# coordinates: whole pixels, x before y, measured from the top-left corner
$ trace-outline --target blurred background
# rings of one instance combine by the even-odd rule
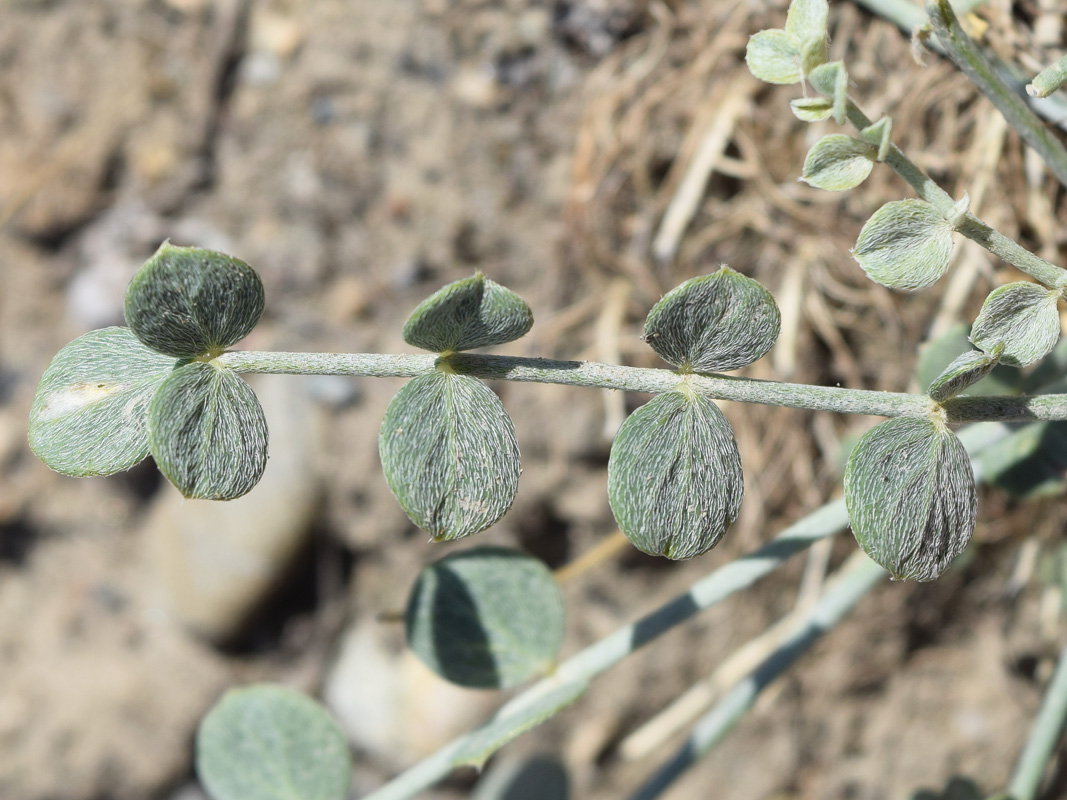
[[[505,696],[448,687],[405,652],[399,615],[420,566],[459,546],[429,545],[390,496],[377,459],[376,430],[399,380],[283,377],[254,380],[272,429],[267,477],[248,497],[226,504],[182,500],[149,461],[125,474],[77,481],[51,473],[26,448],[26,422],[36,383],[54,353],[85,330],[122,323],[122,294],[131,275],[163,240],[223,250],[254,265],[267,285],[267,310],[247,349],[411,352],[399,333],[413,306],[443,284],[479,270],[520,293],[535,310],[535,329],[504,352],[662,367],[639,337],[646,312],[672,286],[725,264],[766,284],[782,307],[783,334],[771,354],[743,372],[757,378],[913,392],[919,345],[971,320],[990,288],[1019,277],[969,242],[958,241],[953,276],[919,295],[896,294],[868,282],[848,253],[865,219],[883,203],[912,193],[888,168],[842,196],[797,183],[806,150],[834,124],[804,125],[787,108],[800,87],[768,87],[751,78],[742,59],[749,34],[783,24],[786,2],[707,0],[7,0],[0,7],[0,797],[16,800],[203,800],[190,764],[196,722],[228,686],[275,680],[322,697],[347,731],[356,755],[355,794],[363,793],[488,716]],[[883,584],[761,701],[735,732],[666,796],[720,800],[939,797],[949,785],[992,792],[1006,783],[1059,647],[1063,645],[1063,451],[1041,454],[1046,474],[1039,497],[983,490],[974,546],[934,585]],[[608,545],[615,530],[605,491],[609,442],[626,414],[648,398],[566,386],[495,385],[515,421],[525,469],[513,510],[475,542],[517,546],[559,568],[600,547],[600,558],[563,582],[569,617],[564,657],[676,595],[701,575],[754,548],[839,493],[846,446],[875,420],[723,403],[736,431],[747,478],[743,513],[721,546],[694,562],[672,563]],[[831,58],[845,58],[858,102],[870,118],[891,114],[895,141],[957,198],[969,191],[976,214],[1046,258],[1064,264],[1064,194],[986,101],[940,56],[914,60],[908,33],[843,0],[831,4]],[[573,797],[608,800],[632,792],[680,743],[676,731],[649,723],[674,699],[807,598],[856,545],[845,533],[658,641],[598,680],[577,705],[505,749],[503,759],[542,754],[566,765]],[[1064,15],[1057,2],[990,0],[967,24],[999,56],[1030,71],[1062,54]],[[468,797],[477,777],[463,771],[425,797]],[[1067,770],[1059,770],[1046,797],[1067,793]]]

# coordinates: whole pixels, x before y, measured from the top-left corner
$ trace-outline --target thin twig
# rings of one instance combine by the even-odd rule
[[[926,7],[932,26],[941,44],[962,71],[1000,111],[1024,140],[1040,154],[1048,167],[1063,185],[1067,185],[1067,149],[1027,105],[1025,101],[997,75],[992,65],[962,28],[948,0],[927,0]]]

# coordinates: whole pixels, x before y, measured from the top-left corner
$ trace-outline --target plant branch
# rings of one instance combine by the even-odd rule
[[[762,547],[716,569],[695,583],[685,592],[633,623],[620,628],[561,663],[554,674],[538,682],[508,703],[486,726],[459,737],[367,796],[364,800],[400,800],[411,797],[431,786],[455,769],[457,756],[489,726],[505,728],[514,720],[515,736],[530,726],[523,711],[547,694],[566,686],[590,681],[645,645],[698,614],[771,573],[793,556],[803,551],[815,542],[846,528],[848,517],[843,498],[829,503],[790,526]],[[958,435],[972,457],[1014,434],[1008,426],[998,423],[983,423],[963,429]],[[980,466],[972,461],[976,482],[983,478]]]
[[[926,7],[932,26],[940,42],[960,69],[996,107],[1022,137],[1042,158],[1061,184],[1067,185],[1067,150],[1051,131],[1030,109],[1022,98],[1000,79],[989,62],[962,28],[948,0],[927,0]]]
[[[968,211],[957,229],[959,233],[974,241],[996,256],[1049,287],[1062,287],[1067,281],[1067,271],[1060,267],[1030,252],[1010,238],[1000,233]],[[919,197],[929,203],[948,218],[956,201],[895,145],[891,145],[885,162],[914,189]],[[847,103],[846,115],[854,127],[861,131],[871,125],[871,121],[850,98]]]
[[[857,551],[842,568],[798,628],[728,693],[695,723],[689,736],[674,757],[633,795],[631,800],[652,800],[660,795],[678,778],[721,740],[755,703],[761,692],[789,669],[820,637],[838,624],[864,595],[887,576],[886,571],[866,557],[861,551]]]
[[[657,394],[675,390],[684,381],[703,394],[717,399],[822,411],[892,417],[904,416],[923,417],[931,413],[932,401],[924,395],[794,384],[722,375],[682,375],[672,370],[641,368],[601,363],[465,353],[449,357],[448,364],[457,372],[482,379],[561,384],[593,388],[617,389]],[[320,374],[386,377],[414,377],[434,370],[440,358],[433,354],[390,355],[380,354],[276,353],[231,350],[218,358],[220,363],[240,373]],[[947,422],[1067,420],[1067,394],[1053,394],[1033,396],[957,397],[943,403]]]
[[[909,0],[852,0],[855,4],[864,7],[872,13],[880,16],[892,23],[910,35],[917,29],[928,24],[928,19],[921,8]],[[1067,128],[1067,101],[1061,96],[1054,95],[1046,98],[1031,97],[1025,102],[1040,116],[1059,128]],[[1028,79],[1020,74],[1015,68],[1001,61],[992,53],[987,53],[986,57],[1001,80],[1006,84],[1021,92]],[[970,1],[956,4],[959,13],[967,13],[980,3]],[[931,49],[944,54],[944,49],[935,37],[927,42]]]
[[[1067,715],[1067,646],[1060,653],[1057,666],[1047,689],[1039,712],[1032,726],[1030,734],[1012,777],[1008,792],[1012,800],[1032,800],[1037,794],[1049,760],[1062,733]]]

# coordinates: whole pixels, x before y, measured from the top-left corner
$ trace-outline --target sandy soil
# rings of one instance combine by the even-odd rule
[[[290,379],[310,423],[288,435],[314,501],[294,525],[306,535],[277,569],[278,587],[256,614],[215,619],[192,631],[181,609],[160,599],[170,568],[159,556],[160,519],[188,519],[150,463],[109,479],[74,480],[50,473],[27,449],[24,428],[37,379],[56,350],[87,329],[120,322],[125,282],[163,239],[226,250],[254,265],[267,285],[268,311],[249,348],[408,352],[399,331],[414,304],[444,283],[479,270],[524,295],[538,318],[533,332],[506,352],[659,366],[639,336],[645,313],[666,289],[725,263],[765,283],[783,308],[783,336],[770,356],[745,371],[751,377],[899,391],[911,389],[916,350],[933,329],[972,319],[989,288],[1016,277],[974,246],[959,247],[957,293],[895,294],[868,283],[848,253],[863,222],[880,204],[912,194],[887,168],[847,195],[824,194],[796,182],[807,148],[833,125],[804,126],[788,112],[795,88],[764,87],[749,76],[742,59],[748,34],[783,22],[783,3],[712,0],[316,0],[13,0],[0,11],[0,757],[0,797],[21,800],[196,798],[191,746],[197,720],[227,686],[272,679],[319,693],[349,635],[364,643],[410,703],[381,709],[380,735],[356,742],[357,789],[369,789],[496,706],[497,697],[449,693],[405,662],[399,627],[381,619],[400,609],[418,567],[442,553],[409,525],[381,478],[375,441],[382,412],[401,382]],[[1060,553],[1066,513],[1061,498],[1025,503],[993,490],[983,494],[976,543],[962,563],[934,585],[882,585],[762,699],[744,723],[666,796],[670,798],[880,800],[945,788],[956,775],[991,793],[1007,781],[1062,638]],[[981,217],[1037,252],[1063,264],[1063,195],[952,66],[932,55],[917,65],[904,34],[848,3],[832,4],[833,57],[844,57],[867,115],[892,114],[895,139],[957,197],[969,190]],[[668,737],[639,758],[621,744],[647,720],[796,604],[804,578],[837,566],[855,547],[847,534],[674,632],[601,678],[578,705],[506,749],[506,754],[551,753],[568,765],[576,798],[625,797],[673,751],[680,738]],[[570,619],[565,656],[675,595],[699,576],[745,552],[839,493],[843,446],[874,420],[724,404],[742,449],[747,493],[742,515],[722,546],[696,561],[670,565],[622,549],[564,585]],[[495,387],[515,419],[525,467],[516,507],[481,541],[521,546],[557,568],[596,547],[615,531],[604,488],[611,434],[643,397],[516,383]],[[990,10],[992,46],[1023,62],[1046,59],[1032,8]],[[719,130],[727,144],[684,226],[664,232],[663,219],[706,139]],[[264,523],[254,495],[225,525],[254,532]],[[432,796],[466,797],[474,776],[460,774]],[[1066,790],[1062,767],[1046,797]]]

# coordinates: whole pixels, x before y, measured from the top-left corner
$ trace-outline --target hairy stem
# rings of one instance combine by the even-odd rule
[[[1029,108],[1024,100],[1000,79],[989,62],[962,28],[948,0],[927,0],[926,7],[932,26],[942,45],[961,70],[997,108],[1020,135],[1042,158],[1061,184],[1067,185],[1067,150],[1051,131]]]
[[[683,380],[697,391],[716,399],[821,411],[892,417],[924,417],[931,413],[933,401],[923,395],[795,384],[719,375],[682,375],[672,370],[640,368],[601,363],[464,353],[451,356],[447,363],[457,372],[484,379],[573,385],[582,387],[616,389],[657,394],[675,390]],[[320,374],[386,377],[414,377],[434,370],[440,358],[432,354],[393,355],[367,354],[284,353],[232,351],[218,357],[221,364],[241,373]],[[1067,420],[1067,394],[1050,394],[1037,396],[959,397],[943,403],[947,422]]]
[[[1062,287],[1067,281],[1067,271],[1060,267],[1030,252],[1010,238],[1000,233],[974,215],[968,212],[957,228],[958,232],[980,245],[996,256],[1049,287]],[[891,145],[885,162],[913,188],[919,197],[929,203],[948,218],[956,201],[895,145]],[[862,130],[873,123],[849,98],[846,113],[849,120],[857,129]]]

